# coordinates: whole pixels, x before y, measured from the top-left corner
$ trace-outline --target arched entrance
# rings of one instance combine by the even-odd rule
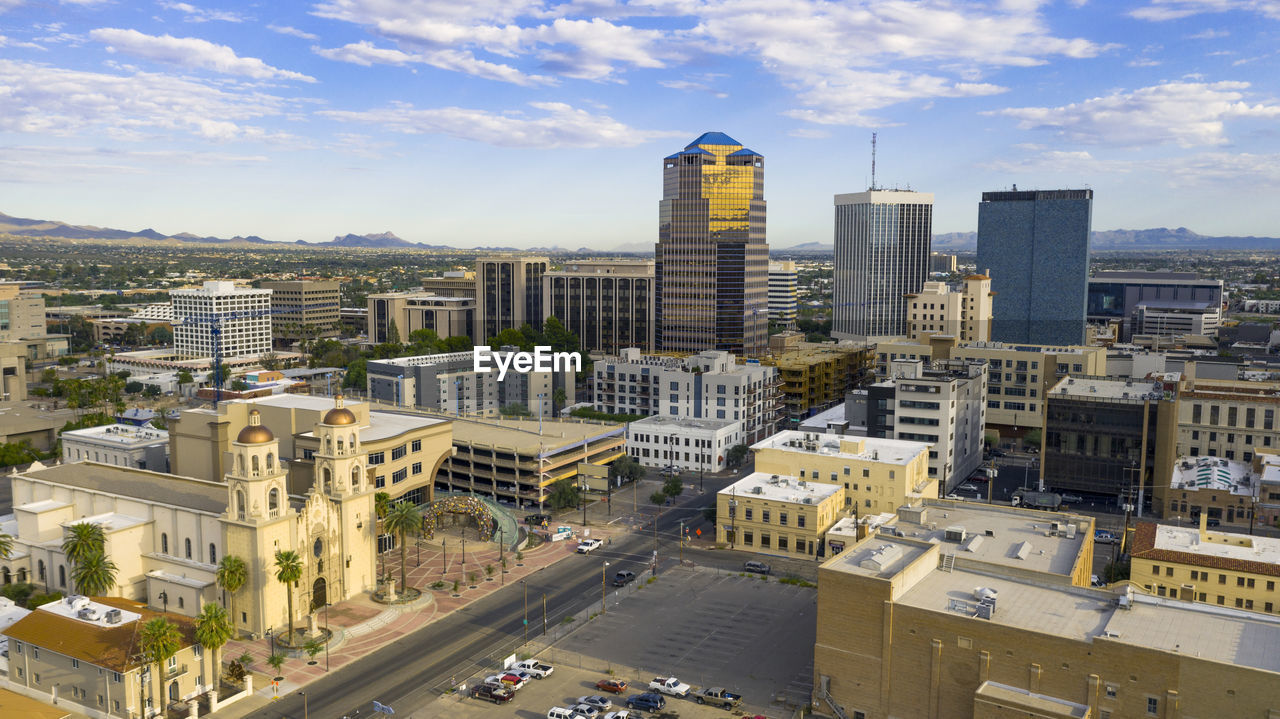
[[[179,689],[179,685],[176,680],[169,685],[169,699],[170,703],[178,702],[180,697]]]
[[[496,521],[488,507],[477,498],[466,496],[448,496],[432,502],[423,513],[423,527],[428,539],[433,538],[435,529],[444,514],[462,514],[477,525],[480,541],[487,541],[493,537]]]
[[[324,607],[327,603],[327,587],[326,580],[322,577],[318,577],[313,584],[312,591],[311,609],[314,610]]]

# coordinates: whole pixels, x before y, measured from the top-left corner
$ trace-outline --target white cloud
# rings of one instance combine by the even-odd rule
[[[177,38],[169,35],[157,36],[146,35],[133,29],[101,28],[90,31],[89,35],[92,39],[107,45],[109,52],[119,52],[150,60],[192,68],[204,69],[224,74],[260,79],[283,79],[315,82],[315,79],[301,73],[275,68],[256,58],[240,57],[229,47],[193,37]]]
[[[846,70],[839,73],[830,73],[812,78],[807,88],[797,94],[797,98],[804,108],[790,110],[783,113],[790,117],[824,125],[854,125],[869,126],[886,124],[869,113],[875,110],[906,101],[943,97],[969,97],[993,95],[1004,92],[1005,88],[994,84],[954,82],[938,76],[895,71],[879,72]]]
[[[409,53],[393,48],[378,47],[366,40],[336,48],[312,47],[313,52],[327,59],[356,64],[368,67],[377,64],[400,66],[411,64],[423,64],[486,78],[525,86],[554,84],[554,79],[540,75],[527,75],[512,66],[479,60],[471,52],[450,50],[438,50],[425,52]]]
[[[415,61],[415,56],[409,54],[393,48],[380,48],[367,41],[362,41],[357,43],[350,43],[340,48],[329,48],[313,47],[312,50],[318,55],[327,59],[367,66],[377,64],[402,65]]]
[[[43,50],[46,48],[36,43],[31,42],[14,40],[3,35],[0,35],[0,47],[10,47]]]
[[[79,71],[0,59],[0,130],[51,136],[90,136],[124,140],[147,140],[168,135],[189,136],[222,141],[228,139],[274,141],[288,140],[288,136],[247,123],[261,118],[283,114],[284,99],[260,92],[218,88],[190,79],[153,73],[113,74]],[[207,118],[217,118],[222,125],[210,124]]]
[[[1244,92],[1250,87],[1248,82],[1171,82],[1127,92],[1120,91],[1059,107],[1035,107],[1011,108],[985,113],[1016,118],[1020,129],[1048,130],[1059,136],[1085,143],[1135,146],[1173,144],[1186,147],[1227,143],[1224,127],[1226,121],[1241,118],[1280,118],[1280,104],[1246,103]]]
[[[319,36],[290,26],[278,26],[270,23],[267,28],[272,31],[280,34],[292,36],[308,40],[317,40]]]
[[[1254,190],[1267,187],[1280,187],[1280,154],[1265,154],[1222,152],[1205,152],[1169,157],[1152,157],[1100,158],[1087,151],[1046,150],[1019,158],[999,160],[981,165],[986,169],[1002,173],[1070,178],[1094,178],[1104,175],[1150,176],[1152,184],[1178,188],[1201,187],[1247,187]]]
[[[62,184],[86,180],[91,175],[117,176],[123,174],[135,175],[169,171],[176,167],[195,165],[236,165],[241,166],[258,165],[268,161],[267,156],[180,150],[136,150],[83,146],[0,146],[0,182],[44,182]]]
[[[723,99],[729,97],[729,93],[713,88],[708,81],[698,80],[664,80],[657,83],[661,86],[676,90],[688,92],[705,92],[710,94],[719,99]]]
[[[246,18],[235,12],[220,10],[210,10],[194,6],[184,2],[167,2],[163,0],[158,4],[163,8],[184,13],[186,22],[199,23],[213,21],[217,21],[237,23],[244,22]]]
[[[1226,30],[1216,29],[1210,28],[1194,34],[1187,36],[1188,39],[1216,39],[1226,37],[1230,35],[1230,32]]]
[[[1280,19],[1280,0],[1150,0],[1149,4],[1131,11],[1130,15],[1136,18],[1152,21],[1163,21],[1179,19],[1200,14],[1240,11],[1256,13],[1272,19]]]
[[[604,115],[597,115],[563,103],[535,102],[529,105],[540,112],[533,117],[521,112],[497,113],[485,110],[454,107],[418,109],[407,103],[396,102],[388,107],[363,111],[322,111],[317,114],[340,121],[381,126],[389,130],[407,134],[441,134],[502,147],[538,148],[543,149],[570,147],[580,148],[634,146],[656,138],[684,136],[685,132],[648,131],[635,129]]]

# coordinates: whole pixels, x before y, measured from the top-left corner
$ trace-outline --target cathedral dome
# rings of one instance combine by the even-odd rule
[[[335,407],[327,412],[322,419],[322,424],[330,426],[355,425],[357,421],[356,416],[349,410],[343,406],[343,399],[342,395],[337,395],[335,399]]]
[[[261,444],[273,441],[275,437],[267,427],[261,425],[261,418],[258,409],[250,410],[249,417],[249,425],[243,428],[239,433],[235,442],[242,444]]]

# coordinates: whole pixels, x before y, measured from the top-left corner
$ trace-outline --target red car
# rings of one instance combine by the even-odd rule
[[[596,688],[600,690],[618,694],[625,692],[628,686],[626,681],[615,679],[602,679],[596,683]]]

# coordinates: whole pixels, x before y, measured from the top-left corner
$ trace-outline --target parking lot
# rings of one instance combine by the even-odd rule
[[[807,703],[812,679],[812,650],[815,640],[816,589],[782,584],[774,576],[765,581],[756,576],[704,568],[680,567],[661,572],[656,581],[647,584],[647,572],[636,581],[634,591],[610,595],[607,613],[590,612],[596,615],[536,656],[556,669],[549,678],[528,682],[510,704],[496,705],[469,698],[443,696],[413,716],[520,717],[545,717],[547,710],[582,695],[599,694],[594,682],[609,677],[624,679],[632,686],[615,704],[646,690],[648,682],[656,676],[674,676],[696,688],[722,687],[743,697],[743,707],[731,714],[717,708],[697,705],[693,700],[670,698],[663,712],[644,712],[645,717],[720,717],[759,714],[779,719],[791,716],[791,707]]]

